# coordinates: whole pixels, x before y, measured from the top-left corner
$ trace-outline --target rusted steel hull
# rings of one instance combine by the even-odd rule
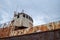
[[[42,32],[35,33],[23,35],[15,36],[3,38],[0,38],[0,40],[60,40],[60,29],[56,29],[58,30],[54,30]]]

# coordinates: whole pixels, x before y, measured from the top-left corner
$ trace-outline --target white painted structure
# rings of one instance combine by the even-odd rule
[[[17,13],[15,12],[14,14],[13,25],[17,27],[32,27],[33,25],[33,19],[28,15],[22,12],[21,13]]]

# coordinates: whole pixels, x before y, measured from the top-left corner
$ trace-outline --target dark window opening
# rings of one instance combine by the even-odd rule
[[[49,27],[52,27],[52,25],[49,25]]]
[[[30,16],[29,19],[30,21]]]
[[[30,20],[33,22],[32,18],[30,16],[29,19]]]
[[[28,15],[26,15],[26,18],[28,18]]]
[[[31,18],[30,19],[31,21]]]
[[[19,18],[19,15],[16,17]]]
[[[21,27],[15,26],[15,30],[25,29],[29,27],[19,26]]]
[[[32,21],[31,18],[30,16],[30,20]]]
[[[24,13],[23,16],[24,17],[25,17]]]

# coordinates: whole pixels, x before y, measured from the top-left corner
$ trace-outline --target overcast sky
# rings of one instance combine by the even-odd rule
[[[24,12],[32,17],[34,21],[34,25],[39,25],[51,22],[55,21],[59,21],[60,19],[60,0],[0,0],[0,24],[7,22],[11,20],[12,20],[14,12],[14,11],[21,12],[24,8]]]

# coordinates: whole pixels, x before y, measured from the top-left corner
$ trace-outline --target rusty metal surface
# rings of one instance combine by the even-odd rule
[[[29,34],[17,36],[9,37],[4,38],[0,38],[0,40],[60,40],[60,29],[56,29],[58,30],[54,30],[43,32],[41,32]]]

